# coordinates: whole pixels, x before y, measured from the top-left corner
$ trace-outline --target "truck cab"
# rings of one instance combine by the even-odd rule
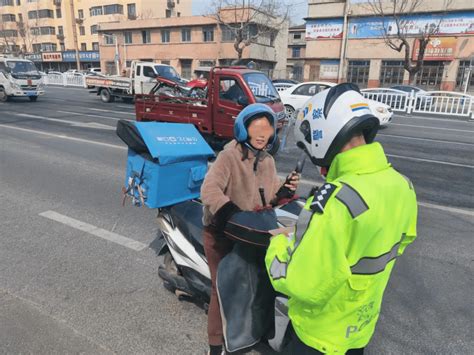
[[[186,83],[172,66],[163,64],[159,64],[151,62],[147,62],[133,61],[131,67],[130,74],[133,85],[133,93],[138,94],[142,94],[149,93],[156,83],[155,77],[159,76],[180,84],[184,84]]]
[[[38,97],[44,94],[44,83],[41,75],[32,61],[20,58],[0,56],[0,101],[6,101],[13,97],[28,97],[32,101],[36,101]]]
[[[245,106],[254,103],[263,103],[270,106],[277,115],[279,129],[286,120],[286,114],[280,98],[270,79],[262,72],[244,67],[213,67],[210,73],[206,89],[207,95],[206,99],[186,98],[167,97],[160,95],[137,95],[135,100],[136,114],[137,121],[156,121],[186,123],[193,123],[203,135],[212,137],[221,140],[231,140],[233,136],[233,127],[236,117]]]

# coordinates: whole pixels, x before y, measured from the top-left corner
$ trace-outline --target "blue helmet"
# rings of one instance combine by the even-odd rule
[[[263,116],[267,117],[273,128],[276,130],[276,116],[273,110],[267,105],[260,103],[256,103],[247,106],[240,112],[235,121],[234,126],[234,136],[237,141],[241,143],[245,142],[249,139],[247,128],[252,120],[258,117],[262,117]],[[273,145],[277,138],[276,132],[269,140],[268,144]]]

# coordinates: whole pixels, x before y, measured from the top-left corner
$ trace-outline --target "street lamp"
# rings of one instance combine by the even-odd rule
[[[117,75],[120,75],[119,58],[118,42],[118,38],[117,35],[113,34],[105,34],[104,32],[103,36],[106,37],[111,37],[115,43],[115,57],[114,59],[116,66]]]

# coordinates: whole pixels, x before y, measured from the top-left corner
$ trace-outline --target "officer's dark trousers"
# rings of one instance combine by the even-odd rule
[[[288,348],[289,354],[294,355],[315,355],[324,354],[315,349],[308,346],[301,341],[298,337],[293,329],[291,327],[291,341]],[[360,349],[351,349],[346,352],[346,355],[363,355],[364,351],[364,347]]]

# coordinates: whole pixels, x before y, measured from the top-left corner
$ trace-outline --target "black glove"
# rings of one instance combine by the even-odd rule
[[[222,231],[224,230],[226,225],[229,220],[234,214],[242,211],[238,206],[231,201],[229,201],[221,207],[215,214],[213,219],[213,223],[218,231]]]

